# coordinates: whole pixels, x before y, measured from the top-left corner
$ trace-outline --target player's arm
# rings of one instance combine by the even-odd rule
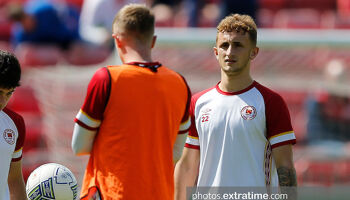
[[[94,75],[90,81],[84,103],[82,107],[78,113],[75,119],[75,123],[73,133],[71,146],[73,151],[76,155],[85,155],[90,154],[92,149],[95,137],[97,133],[102,120],[104,111],[108,101],[110,90],[110,77],[109,72],[107,68],[100,68]]]
[[[297,186],[296,174],[293,161],[292,144],[287,144],[289,145],[284,145],[277,147],[272,150],[273,157],[275,161],[276,166],[279,180],[279,185],[282,186]]]
[[[199,169],[200,159],[200,146],[198,133],[196,129],[195,122],[195,113],[194,115],[195,101],[191,96],[191,92],[186,82],[188,90],[188,96],[186,110],[186,114],[183,119],[185,119],[180,127],[180,131],[184,131],[184,130],[188,131],[188,135],[186,139],[186,144],[183,150],[182,155],[180,159],[177,163],[175,167],[174,177],[175,187],[174,200],[186,200],[186,187],[193,187],[197,178]]]
[[[272,155],[274,159],[278,173],[279,183],[280,186],[297,186],[296,175],[294,167],[293,160],[292,145],[296,143],[296,138],[292,127],[291,120],[288,108],[282,97],[276,93],[272,93],[271,96],[267,96],[266,111],[267,134],[272,150]]]
[[[184,77],[179,74],[183,80],[184,84],[186,85],[187,91],[187,98],[185,111],[182,118],[178,133],[173,149],[173,160],[175,165],[180,158],[181,158],[185,142],[186,142],[187,136],[192,125],[193,127],[190,114],[191,96],[191,91]]]
[[[177,136],[176,140],[174,144],[173,151],[173,161],[175,165],[181,157],[184,147],[191,125],[191,116],[190,118],[187,108],[186,111],[183,122],[181,123],[179,128],[179,132]]]
[[[72,139],[72,149],[75,155],[86,155],[90,154],[93,144],[95,136],[97,132],[96,130],[89,130],[81,126],[77,123],[76,123],[74,127]]]
[[[292,200],[296,200],[297,198],[297,190],[296,188],[297,184],[296,173],[293,162],[292,144],[286,144],[288,145],[283,145],[272,149],[272,154],[275,161],[279,182],[279,184],[281,188],[281,193],[286,194],[288,195],[288,199]]]
[[[186,140],[188,134],[187,133],[185,134],[178,134],[173,148],[173,161],[175,165],[179,160],[181,158]]]
[[[272,150],[272,155],[276,165],[280,188],[282,193],[288,194],[288,199],[293,200],[297,198],[297,194],[296,187],[297,185],[295,168],[294,167],[293,158],[292,145],[296,143],[296,138],[292,127],[291,120],[288,108],[282,97],[276,93],[272,93],[271,96],[267,96],[266,111],[267,134]]]
[[[176,165],[175,170],[175,200],[186,200],[186,188],[189,187],[193,187],[195,183],[198,173],[200,158],[200,151],[197,149],[188,148],[184,148],[183,153],[181,158]]]
[[[10,199],[13,200],[25,200],[27,199],[26,194],[24,181],[22,171],[22,163],[20,159],[19,161],[15,161],[11,162],[8,178],[8,183],[10,195]]]

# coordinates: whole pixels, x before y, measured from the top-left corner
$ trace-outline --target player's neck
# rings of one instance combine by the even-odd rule
[[[234,76],[228,76],[223,72],[222,71],[221,77],[221,81],[219,85],[219,87],[222,91],[227,92],[237,92],[242,90],[250,86],[253,82],[254,81],[250,75],[250,74]]]
[[[121,53],[119,54],[121,59],[123,63],[136,62],[152,62],[151,51],[143,50],[135,50],[130,48],[125,50],[125,53]]]

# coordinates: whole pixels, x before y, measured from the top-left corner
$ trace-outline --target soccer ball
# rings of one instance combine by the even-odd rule
[[[56,163],[49,163],[40,166],[32,172],[28,178],[26,186],[26,190],[28,199],[33,200],[76,200],[77,196],[77,183],[76,179],[71,171],[66,167]]]

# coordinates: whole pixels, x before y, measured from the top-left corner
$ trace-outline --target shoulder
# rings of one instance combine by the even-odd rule
[[[107,68],[105,67],[101,68],[98,68],[100,69],[96,70],[92,77],[90,81],[90,84],[95,84],[108,81],[110,80],[110,74]]]
[[[102,67],[98,69],[97,69],[93,77],[96,79],[106,79],[104,78],[109,77],[109,71],[107,67]]]
[[[25,130],[25,125],[23,117],[17,113],[5,107],[2,111],[13,121],[20,134],[24,134]]]
[[[260,92],[264,99],[265,103],[282,102],[284,102],[283,98],[278,93],[267,87],[260,84],[261,83],[256,82],[255,84],[255,88]]]
[[[9,116],[15,123],[17,126],[18,124],[19,123],[24,123],[23,117],[17,113],[8,108],[5,107],[3,110],[3,112]]]
[[[214,89],[215,89],[215,86],[212,87],[207,89],[206,89],[196,93],[192,96],[192,100],[191,100],[194,105],[198,100],[199,99],[207,94]]]

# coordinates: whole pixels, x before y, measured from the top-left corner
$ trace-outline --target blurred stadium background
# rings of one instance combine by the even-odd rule
[[[295,164],[300,186],[327,186],[350,185],[350,90],[349,86],[350,64],[350,0],[258,0],[256,15],[259,28],[258,43],[260,50],[258,57],[252,62],[253,75],[256,80],[279,92],[287,102],[298,142],[295,146]],[[88,157],[74,157],[70,145],[75,116],[83,102],[88,82],[97,68],[121,63],[113,49],[101,59],[98,55],[100,49],[90,49],[83,54],[81,49],[69,49],[63,51],[52,45],[34,45],[22,44],[14,48],[11,43],[11,21],[6,19],[6,5],[10,0],[0,0],[0,48],[14,52],[20,60],[23,70],[22,86],[17,89],[8,106],[22,115],[25,119],[27,130],[23,159],[23,167],[25,178],[37,167],[44,163],[55,162],[65,165],[75,173],[80,183]],[[219,68],[212,49],[215,42],[216,31],[215,27],[220,11],[220,0],[204,0],[197,17],[199,21],[196,27],[188,27],[189,18],[186,14],[186,0],[174,1],[172,5],[153,3],[154,13],[158,16],[156,33],[158,37],[158,42],[154,50],[153,58],[184,75],[194,93],[214,85],[219,81]],[[73,6],[80,10],[84,0],[51,0],[57,3]],[[20,3],[24,4],[26,0],[21,0]]]

